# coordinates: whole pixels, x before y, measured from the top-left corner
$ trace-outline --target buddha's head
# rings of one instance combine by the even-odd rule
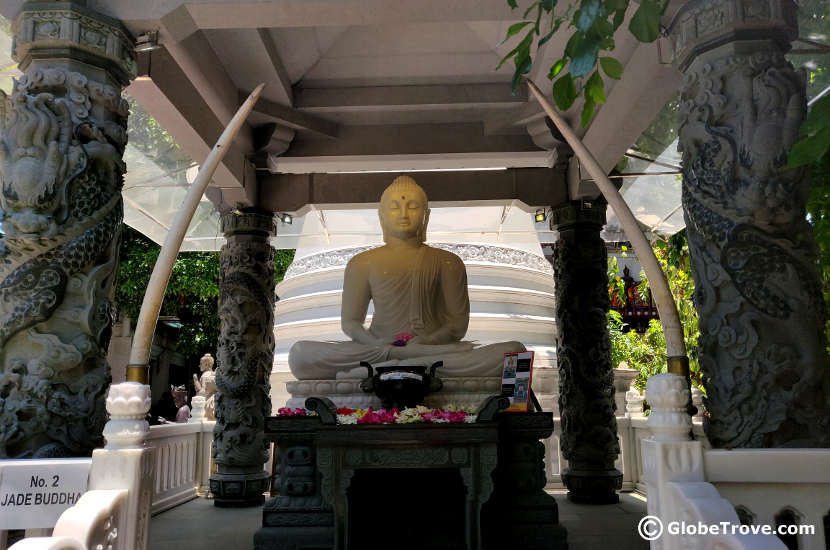
[[[170,385],[171,393],[173,397],[175,406],[179,408],[187,404],[187,388],[183,385],[178,386]]]
[[[398,176],[383,193],[380,200],[379,216],[385,242],[390,237],[407,239],[417,235],[419,242],[424,242],[426,238],[426,233],[429,216],[428,200],[425,191],[409,176]]]
[[[208,371],[213,369],[214,364],[214,360],[210,353],[206,353],[201,359],[199,365],[202,372]]]

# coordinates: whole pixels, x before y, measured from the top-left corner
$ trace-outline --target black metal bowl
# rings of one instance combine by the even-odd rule
[[[428,372],[425,366],[411,366],[399,365],[373,368],[368,362],[361,362],[361,366],[368,367],[368,377],[361,382],[361,389],[367,393],[375,393],[380,399],[384,408],[388,409],[395,408],[402,409],[419,405],[423,403],[424,396],[428,393],[439,391],[443,385],[442,381],[435,375],[435,370],[444,364],[441,360],[431,365]]]

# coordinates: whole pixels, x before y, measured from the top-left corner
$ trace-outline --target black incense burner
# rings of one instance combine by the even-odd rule
[[[382,367],[373,367],[367,362],[361,362],[360,365],[368,368],[368,377],[361,382],[360,387],[366,393],[374,393],[381,401],[384,408],[388,409],[395,408],[402,409],[416,406],[422,404],[425,395],[439,391],[443,387],[443,383],[436,373],[436,369],[443,366],[443,361],[437,361],[430,366],[428,371],[426,366],[410,366],[398,365]]]

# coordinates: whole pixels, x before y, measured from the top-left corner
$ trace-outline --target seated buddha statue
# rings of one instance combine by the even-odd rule
[[[385,245],[353,256],[345,268],[341,318],[342,331],[352,340],[347,342],[297,341],[289,351],[288,364],[296,379],[328,379],[366,376],[366,369],[358,366],[362,360],[375,366],[400,365],[428,365],[443,360],[443,367],[438,371],[441,376],[500,376],[505,353],[525,351],[520,342],[508,342],[479,346],[462,340],[468,328],[470,307],[465,266],[458,256],[450,252],[425,245],[429,210],[426,193],[410,176],[399,176],[383,193],[380,200],[379,217]],[[364,327],[370,300],[375,308],[369,328]]]

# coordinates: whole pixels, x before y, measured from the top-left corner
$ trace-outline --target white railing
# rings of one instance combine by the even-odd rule
[[[691,548],[707,550],[786,550],[785,545],[774,535],[743,533],[734,505],[720,495],[717,488],[706,480],[704,473],[704,451],[702,442],[689,440],[692,421],[686,410],[689,394],[687,383],[682,377],[671,374],[659,374],[648,379],[646,397],[652,408],[647,423],[652,437],[641,441],[643,476],[647,490],[647,507],[649,516],[640,525],[647,535],[657,535],[650,543],[652,550],[677,550]],[[721,531],[717,534],[700,535],[688,530],[675,532],[681,525],[690,526],[715,526]]]
[[[799,550],[826,550],[824,520],[830,512],[830,449],[737,449],[733,450],[709,450],[704,452],[704,467],[706,479],[716,487],[719,493],[741,511],[742,515],[754,525],[765,525],[776,526],[782,518],[800,526],[812,526],[815,530],[813,534],[803,533],[796,535]]]
[[[644,397],[635,389],[626,387],[614,381],[618,387],[614,398],[617,405],[616,421],[620,446],[620,454],[614,466],[623,474],[622,491],[626,492],[635,491],[645,496],[646,488],[644,481],[641,454],[641,441],[647,439],[652,435],[647,425],[648,420],[643,411]],[[564,485],[561,480],[561,475],[568,465],[567,461],[562,455],[559,444],[561,435],[561,421],[559,417],[554,417],[554,434],[544,442],[546,446],[546,471],[549,489],[563,489]],[[704,447],[709,447],[703,431],[701,412],[693,418],[693,431],[695,439],[703,442]],[[634,379],[630,376],[627,381],[629,385]]]
[[[150,406],[150,386],[128,382],[111,386],[106,401],[106,407],[111,417],[104,428],[105,448],[93,451],[88,488],[75,505],[69,508],[58,518],[51,537],[38,537],[26,538],[12,546],[11,550],[90,550],[100,548],[116,550],[146,550],[152,492],[151,478],[153,471],[153,450],[144,444],[150,429],[145,419]]]
[[[155,459],[156,463],[151,510],[152,516],[206,493],[211,465],[211,446],[215,421],[192,421],[185,424],[165,424],[151,427],[146,444],[155,450]]]
[[[213,465],[211,456],[214,422],[204,420],[203,397],[194,398],[194,417],[186,424],[167,424],[150,428],[145,419],[150,404],[149,387],[133,383],[124,383],[111,386],[107,399],[107,409],[111,416],[104,430],[107,446],[93,452],[87,490],[76,503],[61,514],[53,529],[26,529],[26,537],[13,545],[10,550],[90,550],[101,548],[112,550],[146,550],[149,516],[208,492],[208,484]],[[6,550],[7,531],[0,531],[0,550]]]

